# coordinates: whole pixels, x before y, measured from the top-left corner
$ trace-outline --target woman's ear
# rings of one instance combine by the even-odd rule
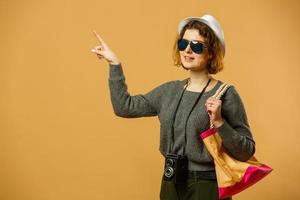
[[[210,64],[211,64],[211,63],[213,59],[211,58],[213,58],[212,54],[209,53],[207,57],[207,63]]]
[[[208,63],[210,63],[212,59],[212,55],[211,54],[207,54],[209,55],[206,55],[206,59]]]

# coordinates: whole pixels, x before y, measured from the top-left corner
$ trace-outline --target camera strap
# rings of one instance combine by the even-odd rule
[[[181,102],[182,97],[188,85],[187,84],[184,88],[184,89],[181,94],[178,104],[177,104],[175,112],[173,118],[172,128],[171,133],[172,133],[171,138],[171,145],[169,145],[169,153],[173,152],[174,138],[174,125],[177,112],[179,106]],[[189,113],[185,123],[185,127],[184,131],[185,137],[184,136],[185,140],[183,151],[183,155],[185,155],[185,148],[187,139],[186,138],[186,128],[188,119],[195,106],[196,106],[204,92],[208,86],[211,80],[212,79],[209,79],[206,85],[201,92],[197,98],[192,108]],[[187,80],[190,81],[190,78]]]

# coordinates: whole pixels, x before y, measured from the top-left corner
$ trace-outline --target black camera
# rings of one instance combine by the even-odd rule
[[[184,183],[186,182],[188,174],[188,160],[187,156],[174,154],[168,153],[165,158],[164,176],[164,180],[168,181],[172,181],[177,184]]]

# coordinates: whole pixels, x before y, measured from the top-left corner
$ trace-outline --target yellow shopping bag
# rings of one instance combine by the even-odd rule
[[[212,121],[209,129],[205,131],[200,134],[199,139],[203,141],[207,149],[213,158],[214,159],[215,169],[217,177],[218,188],[219,194],[219,199],[222,199],[231,196],[240,192],[254,184],[263,178],[270,173],[273,169],[269,166],[260,162],[253,155],[249,160],[245,162],[239,161],[233,158],[227,154],[222,144],[222,140],[216,129],[213,126]],[[223,83],[214,95],[215,98],[220,99],[226,90],[230,85],[225,83]]]

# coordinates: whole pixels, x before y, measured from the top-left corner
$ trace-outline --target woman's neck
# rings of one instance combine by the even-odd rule
[[[207,71],[206,70],[198,71],[194,71],[190,70],[190,81],[189,86],[190,86],[194,87],[192,88],[203,87],[204,84],[207,83],[207,82],[211,77]]]

